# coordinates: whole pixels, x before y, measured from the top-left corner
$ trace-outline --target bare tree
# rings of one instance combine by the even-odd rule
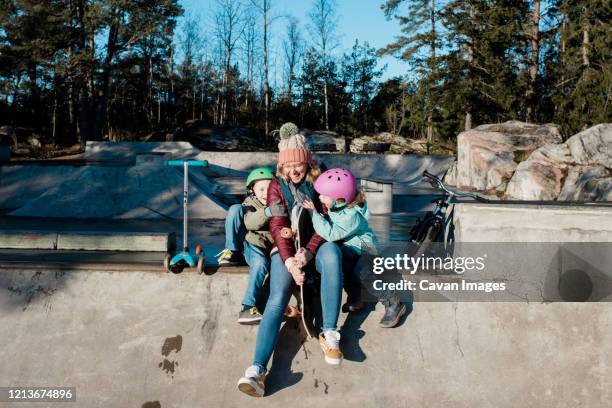
[[[288,102],[292,104],[293,89],[293,85],[295,81],[297,68],[302,51],[302,40],[298,21],[295,17],[289,16],[288,21],[286,37],[283,43],[283,48],[285,60],[287,88],[287,94]]]
[[[255,58],[257,43],[258,30],[257,29],[257,23],[254,15],[250,13],[245,17],[245,28],[244,35],[242,39],[242,45],[246,67],[246,75],[247,89],[245,93],[244,108],[248,108],[249,101],[253,94],[254,82]]]
[[[309,15],[311,22],[311,30],[314,42],[321,55],[323,67],[325,71],[323,84],[324,104],[324,119],[325,129],[329,131],[329,111],[328,88],[328,75],[327,71],[330,54],[337,45],[337,38],[335,34],[335,30],[338,22],[336,0],[314,0],[313,7]]]
[[[529,83],[527,93],[527,103],[526,122],[535,122],[535,108],[537,104],[537,89],[539,60],[540,36],[539,24],[540,20],[540,0],[535,0],[532,14],[532,32],[528,36],[531,46],[530,48],[531,52],[529,67]]]
[[[229,78],[232,65],[232,58],[245,29],[245,13],[244,6],[241,0],[217,0],[217,11],[214,17],[215,34],[220,42],[223,61],[222,87],[219,97],[220,105],[218,115],[218,123],[224,124],[227,119],[227,112],[229,93]]]
[[[200,26],[200,20],[198,16],[194,15],[186,15],[180,36],[180,42],[183,54],[183,58],[182,73],[188,82],[189,87],[188,92],[188,96],[191,102],[191,118],[193,121],[196,117],[196,105],[197,83],[199,71],[199,64],[201,57],[200,45],[202,41],[202,36]],[[158,114],[158,122],[159,120],[159,112]]]
[[[272,0],[251,0],[251,2],[256,9],[262,14],[262,26],[263,40],[262,44],[263,54],[263,85],[264,107],[265,115],[264,122],[265,134],[267,138],[269,134],[269,113],[270,97],[269,74],[269,41],[271,28],[271,24],[274,18],[272,17],[270,12],[272,8],[273,4]]]

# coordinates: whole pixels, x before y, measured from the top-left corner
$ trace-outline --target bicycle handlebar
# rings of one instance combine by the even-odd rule
[[[457,197],[469,197],[474,199],[479,202],[484,203],[489,203],[491,200],[478,196],[477,194],[464,192],[459,192],[453,191],[447,188],[444,184],[439,178],[425,170],[422,175],[425,179],[426,178],[430,179],[430,183],[435,187],[440,189],[444,191],[450,195]]]

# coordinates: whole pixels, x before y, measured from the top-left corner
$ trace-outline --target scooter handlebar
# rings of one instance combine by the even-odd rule
[[[208,164],[207,160],[166,160],[164,165],[171,166],[176,166],[183,167],[185,162],[187,162],[188,167],[204,167],[208,166]]]

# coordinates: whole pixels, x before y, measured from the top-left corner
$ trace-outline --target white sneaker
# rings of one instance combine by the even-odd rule
[[[337,365],[341,364],[343,358],[343,354],[341,353],[339,344],[340,338],[340,332],[333,330],[329,330],[319,335],[319,342],[322,349],[324,353],[326,363],[333,365]]]
[[[240,378],[237,385],[239,390],[248,395],[254,397],[263,397],[265,390],[265,384],[264,384],[267,374],[266,370],[262,370],[259,366],[253,365],[246,369],[244,377]]]

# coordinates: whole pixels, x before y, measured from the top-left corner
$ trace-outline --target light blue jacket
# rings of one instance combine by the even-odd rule
[[[362,253],[362,249],[367,248],[369,253],[376,253],[378,242],[376,236],[368,224],[370,213],[365,202],[363,207],[355,206],[350,208],[346,207],[328,212],[329,220],[322,215],[315,211],[312,212],[312,218],[313,226],[317,234],[324,238],[327,241],[332,242],[342,240],[343,244],[355,248],[360,255]]]

